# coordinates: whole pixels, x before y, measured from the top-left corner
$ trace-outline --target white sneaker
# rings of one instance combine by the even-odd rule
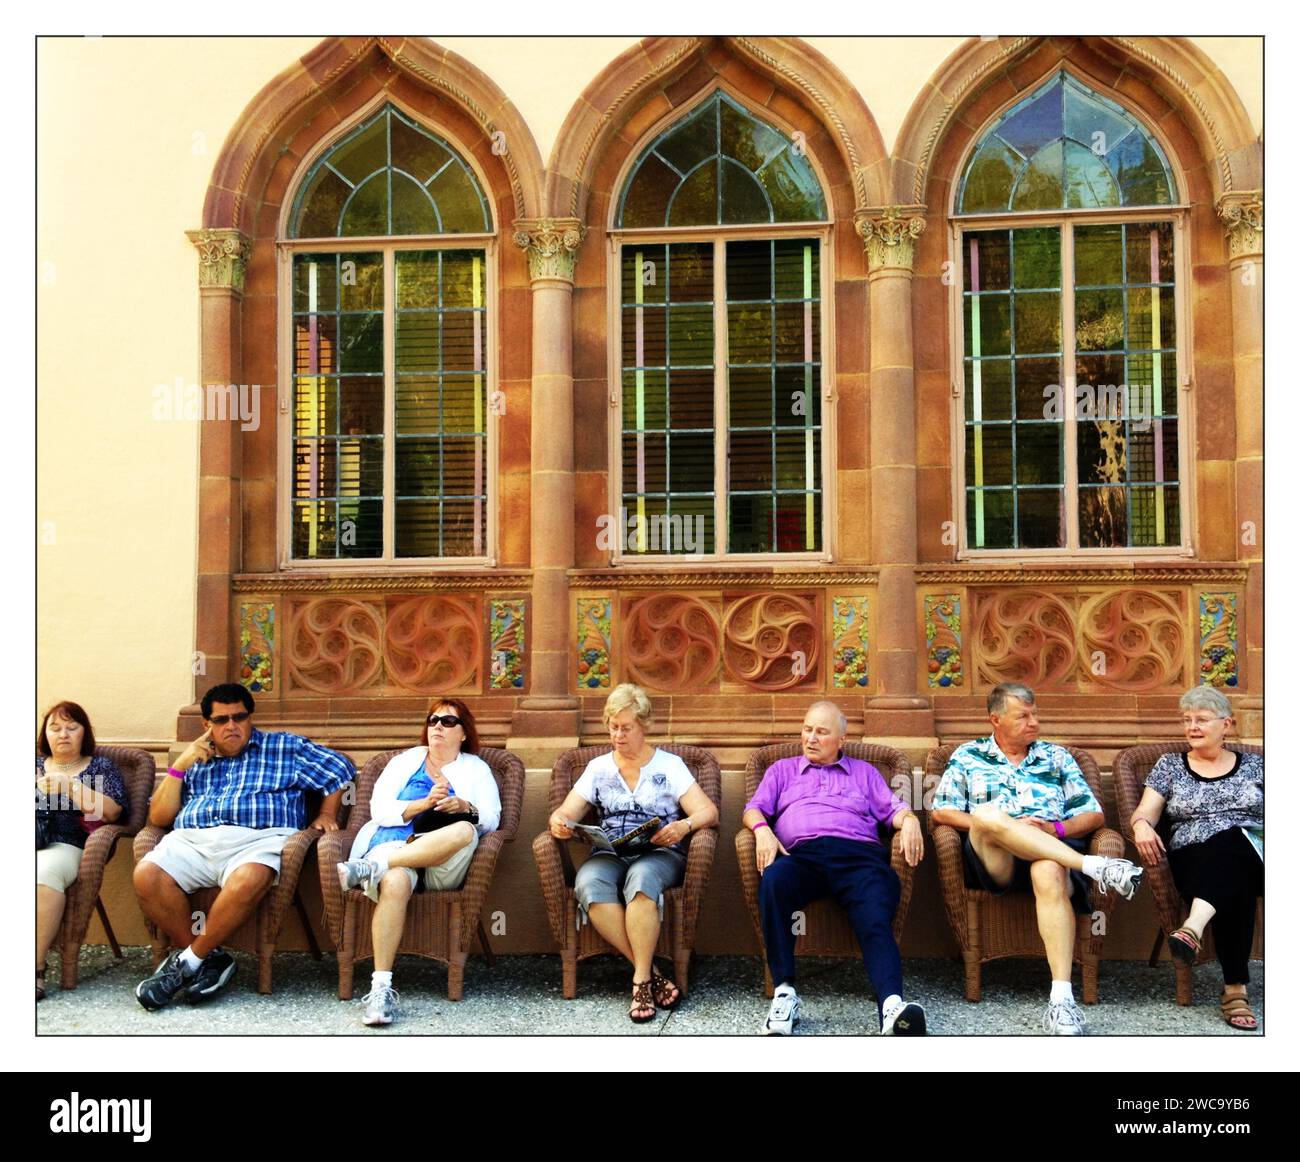
[[[1049,1003],[1043,1019],[1043,1028],[1047,1034],[1057,1036],[1081,1036],[1085,1034],[1086,1021],[1082,1010],[1074,999]]]
[[[363,1000],[366,1006],[362,1019],[363,1024],[368,1026],[387,1025],[393,1023],[399,998],[398,992],[389,985],[376,985]]]
[[[765,1035],[790,1035],[794,1027],[800,1020],[801,1002],[794,988],[786,983],[776,988],[767,1018],[759,1031]]]
[[[345,892],[368,884],[378,870],[378,865],[368,859],[361,858],[335,864],[341,890]]]
[[[924,1010],[920,1004],[904,1002],[900,999],[882,1013],[881,1035],[910,1036],[926,1035],[926,1020]]]
[[[1098,882],[1099,891],[1104,895],[1112,887],[1124,900],[1132,900],[1140,887],[1145,869],[1125,859],[1107,859]]]

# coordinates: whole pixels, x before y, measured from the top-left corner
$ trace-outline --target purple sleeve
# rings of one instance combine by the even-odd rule
[[[754,795],[746,804],[744,810],[759,810],[768,820],[776,814],[776,806],[782,775],[782,763],[778,762],[769,766]]]
[[[881,772],[873,764],[864,764],[866,768],[870,814],[880,823],[892,826],[892,819],[901,811],[910,810],[909,805],[901,799],[892,791]]]

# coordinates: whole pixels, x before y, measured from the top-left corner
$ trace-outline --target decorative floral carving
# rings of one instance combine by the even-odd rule
[[[200,259],[199,287],[220,287],[242,292],[244,288],[247,262],[251,253],[251,241],[238,230],[231,228],[207,228],[187,232],[187,236],[198,250]]]
[[[945,688],[963,685],[962,650],[961,596],[957,594],[926,595],[924,602],[924,621],[927,646],[927,683],[930,688]]]
[[[493,689],[522,689],[525,684],[526,637],[525,632],[526,598],[491,600],[489,617],[490,635],[490,684]]]
[[[909,207],[889,206],[881,210],[855,213],[855,227],[864,240],[867,250],[869,269],[873,271],[888,267],[912,270],[915,240],[925,229],[924,207],[918,206]]]
[[[831,668],[833,686],[841,688],[869,686],[868,596],[835,596],[832,601],[832,631]]]
[[[585,233],[584,225],[577,218],[559,219],[543,218],[539,219],[520,219],[515,222],[514,243],[528,255],[531,280],[558,279],[572,282],[577,252]]]
[[[1066,596],[1034,590],[1013,590],[987,593],[972,592],[976,681],[990,686],[1009,681],[1021,682],[1031,687],[1056,686],[1070,682],[1074,675],[1076,651],[1073,611]]]
[[[778,691],[816,682],[821,640],[815,597],[788,593],[769,593],[744,596],[730,603],[723,620],[724,661],[728,674],[755,690]]]
[[[382,611],[370,603],[344,598],[323,598],[292,603],[289,608],[289,629],[286,644],[289,685],[321,694],[341,694],[374,684],[381,678],[383,666],[383,636]]]
[[[612,629],[612,601],[607,597],[578,598],[576,604],[576,682],[578,690],[607,689],[611,686],[610,651]]]
[[[392,600],[388,607],[385,631],[385,658],[390,679],[398,685],[424,693],[439,693],[472,689],[477,682],[482,647],[481,612],[477,599],[438,595]]]
[[[656,690],[675,691],[698,688],[709,683],[716,677],[720,655],[720,632],[715,612],[699,598],[675,593],[662,593],[628,599],[624,607],[621,636],[623,653],[629,680]]]
[[[273,689],[273,671],[275,620],[275,606],[272,601],[240,602],[240,682],[253,693],[271,693]]]
[[[1199,597],[1200,681],[1202,685],[1236,687],[1239,681],[1237,614],[1237,595],[1232,593],[1202,593]]]
[[[1263,203],[1262,190],[1225,194],[1218,202],[1217,209],[1219,216],[1225,227],[1229,248],[1230,259],[1251,255],[1261,255],[1263,251]]]
[[[1081,678],[1110,688],[1136,692],[1184,685],[1185,607],[1181,594],[1139,589],[1127,589],[1116,592],[1083,595],[1078,614],[1078,637]]]

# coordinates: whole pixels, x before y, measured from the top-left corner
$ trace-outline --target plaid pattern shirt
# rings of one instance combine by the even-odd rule
[[[1019,766],[1012,765],[992,736],[962,745],[954,751],[937,788],[932,809],[952,809],[968,813],[981,804],[993,802],[1007,815],[1061,822],[1080,814],[1102,810],[1074,757],[1063,747],[1035,739]]]
[[[343,788],[355,775],[351,764],[345,757],[293,733],[264,733],[254,728],[246,746],[236,757],[219,756],[189,768],[182,789],[182,807],[175,820],[174,829],[232,825],[253,828],[303,828],[306,824],[304,791],[313,790],[328,795]]]

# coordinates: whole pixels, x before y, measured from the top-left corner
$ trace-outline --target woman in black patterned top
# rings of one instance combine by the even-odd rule
[[[128,803],[120,770],[110,759],[95,755],[94,733],[85,710],[75,703],[65,701],[56,704],[45,714],[37,740],[36,775],[36,808],[48,812],[47,845],[37,851],[36,910],[37,914],[36,1001],[45,998],[45,957],[58,933],[66,902],[66,891],[76,879],[88,835],[103,824],[117,821]]]
[[[1167,811],[1172,833],[1167,855],[1174,881],[1190,908],[1185,924],[1168,936],[1171,956],[1185,963],[1195,963],[1207,923],[1211,926],[1226,988],[1219,1001],[1224,1020],[1235,1029],[1254,1030],[1258,1022],[1247,1001],[1248,959],[1253,939],[1257,897],[1263,893],[1263,757],[1226,750],[1224,742],[1232,723],[1231,704],[1219,690],[1198,686],[1180,699],[1185,734],[1192,750],[1162,754],[1148,777],[1141,801],[1132,817],[1136,845],[1147,866],[1159,864],[1167,851],[1154,826]]]

